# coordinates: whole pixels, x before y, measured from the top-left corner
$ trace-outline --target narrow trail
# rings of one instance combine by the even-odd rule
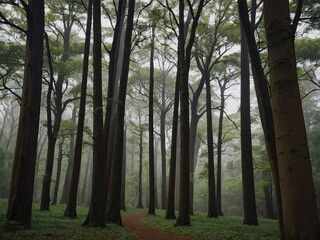
[[[142,220],[146,213],[139,211],[134,214],[135,215],[129,216],[127,216],[123,217],[122,222],[125,227],[133,231],[136,235],[136,239],[143,240],[190,240],[192,239],[184,236],[182,236],[176,235],[172,233],[161,231],[163,230],[155,229],[153,228],[144,224],[143,224]]]

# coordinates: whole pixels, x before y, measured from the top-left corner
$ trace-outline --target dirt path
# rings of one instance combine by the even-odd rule
[[[145,215],[145,213],[143,212],[136,212],[134,215],[130,216],[123,217],[122,221],[124,226],[131,230],[137,235],[136,239],[143,240],[190,240],[192,239],[184,236],[182,236],[176,235],[172,233],[166,232],[156,229],[150,227],[142,223],[142,219]]]

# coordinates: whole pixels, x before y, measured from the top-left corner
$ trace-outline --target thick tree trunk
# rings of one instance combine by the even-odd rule
[[[44,14],[44,0],[35,1],[29,0],[28,5],[29,11],[27,15],[28,18],[26,50],[25,57],[25,67],[23,85],[23,89],[18,131],[11,180],[7,219],[16,221],[27,227],[31,227],[32,199],[33,193],[35,166],[36,162],[38,133],[41,96],[42,73],[43,55]]]
[[[252,146],[251,128],[250,105],[250,82],[249,61],[248,50],[246,38],[241,26],[241,100],[240,107],[241,111],[240,115],[241,123],[241,156],[242,176],[243,196],[244,218],[243,223],[249,225],[258,225],[255,196],[254,179],[253,167]]]
[[[276,139],[280,181],[280,186],[282,201],[283,218],[282,239],[306,239],[313,240],[320,239],[320,231],[319,220],[317,212],[316,199],[308,146],[304,121],[300,98],[295,55],[294,48],[294,35],[290,21],[289,0],[271,0],[265,2],[265,27],[267,39],[268,57],[270,76],[272,103]]]

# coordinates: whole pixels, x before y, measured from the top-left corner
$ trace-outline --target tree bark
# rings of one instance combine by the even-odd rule
[[[34,181],[35,168],[37,152],[37,144],[39,124],[42,78],[43,52],[44,16],[44,0],[35,1],[29,0],[27,7],[27,36],[25,58],[25,67],[24,74],[22,99],[20,113],[18,132],[14,157],[8,205],[7,219],[19,222],[26,227],[31,227],[32,200]]]
[[[308,146],[299,90],[294,44],[294,34],[290,20],[289,1],[285,0],[271,0],[265,2],[265,29],[267,38],[268,60],[270,75],[272,102],[277,150],[279,168],[280,186],[282,201],[283,218],[282,239],[306,239],[313,240],[320,239],[320,231],[319,220],[317,212],[316,199]]]

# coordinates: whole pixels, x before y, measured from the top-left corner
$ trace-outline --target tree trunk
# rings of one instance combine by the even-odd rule
[[[282,229],[282,204],[280,186],[279,179],[279,175],[278,160],[274,126],[273,113],[271,107],[271,103],[269,91],[269,84],[265,76],[261,61],[260,55],[258,51],[253,30],[255,23],[249,21],[248,8],[246,0],[238,0],[239,13],[244,32],[245,32],[247,39],[251,61],[253,77],[258,104],[261,122],[262,124],[266,146],[267,151],[275,185],[275,189],[277,202],[278,214],[280,230]],[[252,7],[252,12],[255,13],[254,4]]]
[[[85,205],[86,204],[85,199],[86,201],[85,197],[90,195],[89,192],[90,191],[86,189],[89,188],[90,184],[88,184],[88,179],[91,179],[89,178],[88,177],[89,173],[91,173],[91,166],[92,150],[90,150],[88,154],[88,156],[85,170],[85,174],[83,184],[81,198],[81,203]]]
[[[251,126],[250,107],[250,84],[249,61],[247,42],[244,33],[241,26],[241,99],[240,108],[241,110],[240,114],[241,122],[241,154],[242,176],[243,196],[244,218],[243,223],[249,225],[258,225],[255,196],[254,179],[253,167],[252,146]]]
[[[219,216],[223,216],[221,200],[221,196],[222,176],[222,136],[223,124],[224,106],[224,102],[225,100],[223,95],[224,95],[223,91],[221,91],[221,103],[219,113],[219,123],[218,128],[217,147],[217,208],[218,214]]]
[[[210,76],[206,74],[205,78],[206,86],[206,101],[207,123],[207,131],[208,153],[208,194],[209,192],[208,199],[208,217],[212,218],[213,217],[217,218],[218,216],[216,198],[216,194],[214,170],[214,154],[213,139],[212,120],[211,99],[211,97]]]
[[[102,94],[102,64],[101,41],[101,4],[100,0],[93,0],[93,111],[93,170],[92,187],[91,202],[88,215],[83,225],[86,225],[90,227],[105,227],[105,210],[106,206],[105,179],[106,181],[105,174],[106,166],[103,151],[103,117]]]
[[[37,143],[39,124],[39,120],[41,96],[42,73],[43,55],[44,14],[44,0],[35,1],[29,0],[28,5],[29,11],[27,15],[27,37],[25,57],[25,67],[24,74],[22,99],[21,103],[18,133],[13,164],[9,197],[7,219],[19,222],[26,227],[31,227],[32,202],[35,168],[37,152]]]
[[[92,0],[89,0],[88,5],[87,21],[85,45],[84,54],[83,67],[81,87],[81,92],[79,112],[76,141],[74,151],[74,156],[70,187],[68,195],[69,195],[67,205],[63,215],[66,217],[73,218],[77,217],[76,206],[77,193],[78,189],[80,173],[81,161],[82,155],[82,151],[83,133],[85,116],[86,102],[87,82],[89,62],[90,46],[91,33],[92,17]],[[85,176],[85,185],[88,171],[88,169]],[[85,191],[85,186],[82,190]]]
[[[168,191],[167,204],[167,208],[166,212],[165,219],[176,219],[175,211],[175,207],[176,175],[177,155],[178,147],[177,149],[178,141],[178,132],[179,110],[179,98],[180,86],[179,82],[180,76],[179,68],[178,67],[175,87],[174,105],[173,110],[172,138],[171,143],[171,150],[170,163],[169,176]],[[179,67],[179,58],[178,60],[178,65]]]
[[[104,129],[104,144],[105,148],[106,168],[106,200],[107,202],[109,189],[111,173],[113,153],[113,150],[115,146],[115,135],[116,125],[117,109],[117,105],[114,99],[118,98],[119,92],[119,83],[121,75],[122,64],[124,51],[123,52],[124,38],[124,34],[125,28],[124,23],[125,13],[127,2],[126,0],[120,0],[118,3],[118,7],[117,20],[114,32],[112,47],[109,55],[110,59],[109,64],[108,79],[108,86],[107,103],[105,116]]]
[[[53,199],[51,204],[54,205],[58,204],[57,203],[58,193],[60,181],[61,171],[62,166],[63,152],[62,146],[64,142],[64,140],[62,140],[61,143],[59,143],[57,162],[56,178],[54,192]]]
[[[127,134],[127,130],[126,126],[124,131],[123,146],[123,159],[122,168],[122,172],[121,177],[122,175],[121,184],[121,188],[120,205],[120,209],[124,211],[126,211],[126,206],[125,202],[126,198],[125,199],[126,193],[125,195],[126,181],[126,152],[127,140],[126,136]]]
[[[265,27],[267,39],[268,57],[270,76],[272,103],[279,168],[280,186],[282,201],[283,218],[282,239],[307,239],[312,240],[320,239],[320,231],[319,220],[317,212],[316,199],[306,133],[299,91],[296,63],[294,47],[294,35],[290,20],[289,2],[286,0],[271,0],[265,2]]]
[[[153,113],[154,97],[154,50],[155,28],[155,24],[156,24],[153,20],[151,32],[150,61],[150,74],[149,95],[149,197],[148,214],[152,214],[155,215],[155,178],[154,169],[155,171],[154,164],[154,135],[153,131],[154,127]],[[165,164],[165,160],[164,158],[164,162]]]
[[[143,208],[142,197],[142,167],[143,149],[143,132],[141,120],[141,116],[139,113],[139,126],[140,130],[139,137],[139,166],[138,183],[138,199],[137,208]]]
[[[119,92],[119,96],[117,118],[117,122],[115,140],[115,146],[116,146],[113,150],[113,154],[111,174],[110,182],[107,205],[107,221],[121,225],[122,225],[121,217],[120,212],[120,197],[121,181],[122,159],[122,149],[124,125],[125,109],[126,93],[128,78],[130,60],[131,46],[131,41],[133,26],[133,21],[135,5],[135,0],[130,0],[129,4],[127,22],[127,26],[125,36],[124,55],[122,67],[120,83]]]

